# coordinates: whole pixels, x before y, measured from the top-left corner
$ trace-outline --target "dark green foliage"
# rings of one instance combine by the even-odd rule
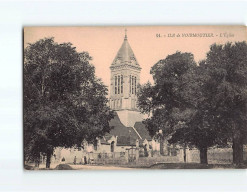
[[[40,152],[48,154],[48,156],[52,154],[54,148],[59,146],[63,147],[80,146],[82,139],[92,140],[103,135],[110,130],[108,122],[112,116],[107,104],[107,89],[100,80],[95,77],[95,68],[90,63],[91,58],[87,52],[78,53],[71,43],[67,43],[59,44],[54,42],[53,38],[46,38],[38,41],[26,47],[24,51],[24,66],[23,70],[24,82],[24,139],[25,159],[31,158],[32,159],[39,158]]]
[[[247,46],[246,42],[238,42],[234,44],[230,43],[223,45],[212,45],[205,61],[200,65],[206,67],[208,71],[209,78],[207,82],[207,88],[209,98],[210,88],[213,89],[213,93],[208,101],[212,106],[214,110],[213,116],[214,116],[216,122],[214,123],[218,131],[223,132],[221,135],[224,134],[228,140],[233,143],[233,162],[236,164],[243,164],[243,144],[246,139],[247,133]]]
[[[193,147],[197,147],[200,151],[201,163],[207,163],[207,148],[213,146],[227,146],[228,142],[233,142],[233,159],[234,163],[239,164],[243,162],[243,144],[246,139],[247,131],[246,125],[247,121],[247,46],[246,42],[239,42],[234,44],[230,43],[223,45],[212,45],[206,59],[200,62],[198,67],[194,62],[192,54],[178,52],[160,61],[152,67],[151,72],[155,81],[153,86],[149,83],[141,87],[138,96],[139,107],[143,112],[152,114],[152,116],[144,122],[149,130],[151,135],[154,135],[161,129],[164,135],[168,138],[170,143],[177,143]]]
[[[160,61],[154,65],[151,69],[151,73],[154,79],[154,87],[149,82],[145,85],[140,87],[140,90],[138,94],[138,105],[142,112],[146,113],[150,113],[153,115],[148,119],[144,121],[149,131],[151,136],[153,136],[160,130],[162,130],[164,135],[168,136],[172,134],[177,122],[175,118],[173,117],[175,112],[178,110],[183,112],[188,106],[183,92],[184,86],[188,82],[185,76],[187,72],[191,72],[196,68],[196,64],[191,53],[185,53],[177,52],[176,54],[170,55],[165,59]]]

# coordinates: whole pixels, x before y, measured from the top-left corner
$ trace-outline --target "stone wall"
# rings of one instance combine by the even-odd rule
[[[208,163],[211,164],[231,164],[233,159],[232,159],[233,157],[232,152],[233,154],[232,148],[212,148],[208,150]],[[199,150],[195,149],[187,149],[186,152],[186,157],[187,162],[192,163],[199,163],[200,161],[200,154]],[[247,147],[244,147],[244,160],[247,160]]]
[[[140,157],[137,163],[139,164],[137,165],[144,166],[150,166],[155,164],[164,163],[179,163],[181,162],[181,158],[180,160],[179,156],[157,156],[153,157]]]
[[[116,147],[114,153],[108,152],[103,152],[109,150],[110,145],[106,145],[98,151],[88,152],[81,150],[70,148],[72,149],[58,148],[56,149],[51,159],[51,163],[66,163],[70,164],[74,163],[75,157],[76,155],[76,164],[85,164],[84,160],[86,156],[87,163],[102,164],[124,164],[134,162],[132,163],[137,163],[141,166],[144,165],[148,166],[153,164],[162,163],[184,163],[184,157],[183,148],[177,149],[176,155],[172,156],[173,155],[160,156],[158,150],[155,154],[155,150],[151,155],[151,150],[147,151],[149,152],[148,158],[143,155],[143,151],[139,151],[138,149],[130,150],[133,152],[129,152],[130,148],[128,147]],[[208,150],[208,164],[232,164],[232,148],[212,148]],[[186,163],[200,163],[200,155],[199,150],[195,149],[186,149]],[[247,145],[244,148],[244,160],[247,160]],[[45,157],[44,157],[41,163],[45,163]],[[62,161],[62,158],[65,158],[65,161]],[[89,159],[91,160],[89,163]]]

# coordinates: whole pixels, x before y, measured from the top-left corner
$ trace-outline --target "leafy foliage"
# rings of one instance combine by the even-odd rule
[[[223,45],[213,44],[207,54],[207,58],[199,63],[198,67],[194,61],[192,54],[178,52],[160,61],[152,67],[151,74],[153,74],[154,82],[153,86],[149,83],[141,87],[138,96],[138,103],[142,112],[152,114],[152,116],[144,122],[150,132],[150,135],[154,135],[159,129],[163,130],[163,134],[170,138],[169,143],[176,143],[185,144],[193,147],[197,147],[203,155],[200,157],[204,159],[203,163],[207,163],[207,148],[215,145],[222,146],[226,146],[228,141],[233,142],[233,151],[239,151],[236,158],[240,157],[239,163],[241,160],[243,140],[246,140],[247,108],[247,46],[246,42],[238,42],[234,44],[230,43]]]
[[[105,134],[110,129],[108,122],[111,118],[112,114],[107,106],[107,89],[100,80],[95,77],[95,68],[90,62],[91,58],[87,52],[78,53],[71,43],[63,43],[61,44],[55,43],[53,38],[45,38],[27,46],[24,51],[24,66],[23,70],[24,82],[24,141],[25,157],[29,157],[34,158],[38,156],[41,151],[45,153],[48,151],[52,152],[54,147],[63,147],[80,146],[82,139],[92,140]]]
[[[208,68],[208,73],[210,78],[207,83],[208,87],[213,88],[214,92],[211,99],[212,105],[214,108],[214,116],[216,120],[216,129],[224,134],[229,141],[233,143],[232,145],[233,151],[233,161],[235,164],[239,164],[243,163],[243,143],[246,142],[247,128],[246,123],[247,125],[247,46],[246,42],[237,42],[235,43],[228,43],[224,45],[212,45],[205,61],[203,65]]]
[[[183,91],[187,81],[185,76],[187,72],[192,71],[197,66],[193,58],[193,54],[177,52],[174,54],[169,56],[165,59],[161,60],[152,67],[150,72],[153,76],[154,80],[154,87],[149,83],[143,86],[141,86],[138,95],[138,105],[142,112],[146,113],[150,113],[153,115],[143,123],[147,124],[146,125],[151,135],[153,135],[160,130],[163,130],[163,133],[168,136],[173,132],[174,126],[176,122],[173,116],[176,109],[178,109],[182,111],[185,110],[187,102],[186,103]]]

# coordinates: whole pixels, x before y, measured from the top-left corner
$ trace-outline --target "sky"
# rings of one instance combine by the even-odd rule
[[[106,27],[100,26],[102,27],[24,27],[24,48],[30,43],[33,43],[40,39],[47,37],[54,37],[55,42],[62,43],[67,42],[71,42],[78,52],[87,51],[93,58],[92,63],[95,67],[95,73],[97,77],[102,79],[103,83],[108,86],[110,82],[110,70],[109,68],[124,40],[125,30],[126,28],[127,30],[128,41],[141,67],[140,83],[143,84],[148,81],[153,82],[152,77],[150,74],[150,68],[161,59],[165,59],[169,55],[175,53],[176,51],[187,52],[191,52],[194,56],[196,62],[198,62],[206,57],[206,53],[209,51],[210,45],[214,43],[221,44],[228,42],[242,41],[247,39],[246,30],[244,26],[110,26]],[[190,33],[202,33],[202,37],[192,37],[186,36]],[[156,37],[158,33],[162,37]]]

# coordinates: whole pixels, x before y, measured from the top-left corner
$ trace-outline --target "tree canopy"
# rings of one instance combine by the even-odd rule
[[[228,141],[232,142],[233,152],[233,162],[240,165],[243,161],[243,144],[247,134],[247,91],[247,46],[246,42],[237,42],[235,43],[229,43],[222,45],[213,44],[210,48],[210,50],[207,54],[207,59],[200,64],[207,68],[209,77],[207,81],[208,89],[212,87],[213,91],[208,102],[211,102],[211,106],[214,110],[215,126],[216,131],[222,132],[221,135],[226,137]],[[208,91],[208,96],[210,92],[209,89],[204,91]]]
[[[87,52],[78,53],[71,43],[65,43],[59,44],[55,42],[53,38],[45,38],[27,46],[24,51],[24,66],[23,70],[24,86],[23,96],[24,106],[24,141],[25,157],[34,158],[39,156],[40,152],[45,153],[49,156],[55,147],[64,147],[79,146],[84,138],[89,141],[102,136],[110,130],[108,121],[112,118],[112,114],[107,105],[107,89],[100,80],[96,78],[94,66],[90,63],[91,57]]]
[[[177,52],[160,61],[153,66],[150,71],[154,79],[154,85],[148,83],[140,87],[140,91],[138,95],[138,104],[142,112],[151,113],[151,117],[144,121],[152,136],[161,129],[165,136],[169,137],[169,142],[174,143],[185,144],[192,147],[197,147],[200,151],[201,163],[207,163],[207,148],[213,146],[226,146],[228,142],[233,142],[233,159],[237,164],[243,161],[242,152],[243,154],[243,140],[246,139],[247,95],[247,47],[246,42],[238,42],[234,44],[230,43],[223,45],[212,44],[205,60],[196,65],[192,54]]]
[[[138,94],[138,106],[142,112],[146,113],[150,113],[153,115],[144,122],[152,135],[154,135],[156,131],[162,130],[165,134],[169,135],[174,130],[172,130],[175,123],[173,116],[174,112],[178,109],[182,111],[186,108],[186,103],[184,93],[184,87],[187,81],[185,76],[188,71],[192,71],[195,69],[196,65],[192,54],[186,53],[176,52],[175,54],[167,56],[166,59],[161,60],[152,67],[150,72],[153,76],[154,80],[154,84],[153,86],[149,83],[141,86]]]

